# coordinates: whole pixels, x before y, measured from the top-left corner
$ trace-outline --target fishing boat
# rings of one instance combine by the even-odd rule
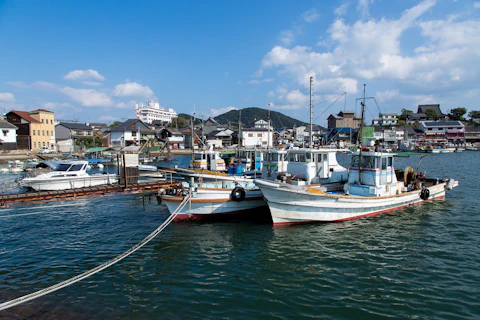
[[[62,190],[110,184],[115,184],[118,182],[118,178],[117,174],[106,174],[108,173],[91,174],[87,173],[88,161],[82,160],[67,160],[63,161],[60,161],[53,166],[54,168],[51,172],[43,173],[36,175],[32,172],[27,173],[25,177],[19,182],[20,186],[32,189],[37,191]]]
[[[240,179],[203,184],[202,183],[193,187],[187,188],[166,190],[164,195],[161,196],[162,201],[165,203],[170,213],[176,212],[175,221],[200,220],[215,220],[228,218],[249,217],[263,218],[269,215],[266,203],[258,187],[257,188],[251,179]],[[184,200],[186,196],[189,196],[188,202],[178,212],[177,210]]]
[[[256,179],[255,184],[259,187],[267,201],[274,225],[296,224],[314,222],[335,222],[377,215],[381,213],[388,212],[434,200],[443,199],[446,191],[458,186],[458,182],[452,179],[444,179],[428,178],[422,173],[418,171],[418,162],[416,170],[409,166],[404,170],[395,170],[393,153],[375,152],[371,147],[363,147],[353,155],[349,169],[348,180],[344,185],[342,190],[329,190],[327,186],[320,184],[293,185],[283,181],[271,181]],[[362,104],[362,120],[364,117],[365,99]]]

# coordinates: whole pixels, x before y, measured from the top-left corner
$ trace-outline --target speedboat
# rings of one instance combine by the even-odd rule
[[[88,162],[84,160],[65,160],[56,163],[52,171],[35,175],[35,172],[30,172],[19,182],[21,186],[38,191],[63,190],[87,187],[110,184],[115,184],[118,182],[118,178],[117,174],[100,173],[96,174],[91,174],[87,173]]]

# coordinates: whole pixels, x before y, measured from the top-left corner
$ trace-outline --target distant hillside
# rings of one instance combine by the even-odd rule
[[[228,125],[230,123],[232,128],[236,128],[238,124],[239,114],[241,111],[241,120],[243,127],[253,126],[255,121],[261,120],[268,121],[268,110],[260,108],[247,108],[239,110],[233,110],[213,118],[219,123]],[[270,114],[272,125],[274,129],[278,129],[286,127],[289,128],[296,126],[308,125],[308,123],[289,117],[279,112],[271,111]],[[180,113],[178,116],[190,121],[191,115]],[[201,119],[196,117],[195,124],[201,124]]]
[[[213,119],[222,124],[226,124],[230,123],[236,128],[239,118],[239,114],[241,111],[241,121],[243,126],[253,126],[256,121],[261,120],[268,121],[268,110],[260,108],[247,108],[239,110],[232,110],[228,112],[218,116]],[[287,127],[292,128],[293,126],[297,126],[307,125],[307,123],[298,120],[287,116],[279,112],[274,111],[270,111],[270,115],[271,123],[274,129],[277,129]]]

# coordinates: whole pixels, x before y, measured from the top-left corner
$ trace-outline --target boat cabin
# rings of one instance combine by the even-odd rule
[[[351,167],[350,165],[348,182],[345,186],[345,192],[351,195],[366,196],[385,196],[400,193],[400,187],[401,187],[398,182],[393,164],[393,153],[388,153],[376,152],[368,151],[352,155]]]
[[[215,151],[209,151],[205,151],[195,152],[193,160],[190,161],[190,166],[194,169],[206,170],[215,171],[225,171],[226,169],[225,162],[222,158],[219,152]]]
[[[337,163],[336,155],[339,150],[335,149],[321,149],[299,148],[297,149],[289,149],[284,153],[272,153],[271,166],[273,173],[277,174],[282,173],[286,173],[293,178],[305,180],[309,184],[313,184],[338,181],[346,181],[348,176],[348,172],[346,168]],[[264,160],[264,167],[266,166]]]

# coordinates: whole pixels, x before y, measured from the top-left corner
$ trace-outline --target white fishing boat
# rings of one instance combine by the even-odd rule
[[[450,179],[439,180],[426,178],[421,172],[417,172],[410,166],[404,171],[396,171],[393,165],[394,155],[390,153],[375,152],[367,148],[363,148],[353,154],[348,176],[348,181],[344,185],[342,190],[330,191],[326,185],[316,184],[293,185],[287,182],[256,179],[255,184],[259,187],[267,201],[274,225],[306,223],[313,222],[332,222],[348,220],[370,216],[392,211],[425,202],[444,198],[446,191],[458,185],[457,181]],[[364,116],[365,99],[362,104],[362,120]]]
[[[36,175],[32,172],[27,173],[25,177],[19,182],[21,186],[30,188],[37,191],[58,190],[62,190],[110,184],[115,184],[118,182],[118,178],[117,174],[105,174],[107,173],[91,174],[87,173],[88,162],[83,160],[78,160],[74,161],[70,160],[59,161],[51,172],[43,173]]]
[[[214,220],[236,217],[252,217],[263,218],[269,215],[266,203],[258,187],[256,187],[251,179],[239,179],[235,180],[204,184],[191,188],[187,188],[166,190],[165,194],[161,196],[170,213],[177,212],[175,221],[195,220]],[[189,199],[186,204],[180,211],[176,212],[184,199],[188,195]]]

